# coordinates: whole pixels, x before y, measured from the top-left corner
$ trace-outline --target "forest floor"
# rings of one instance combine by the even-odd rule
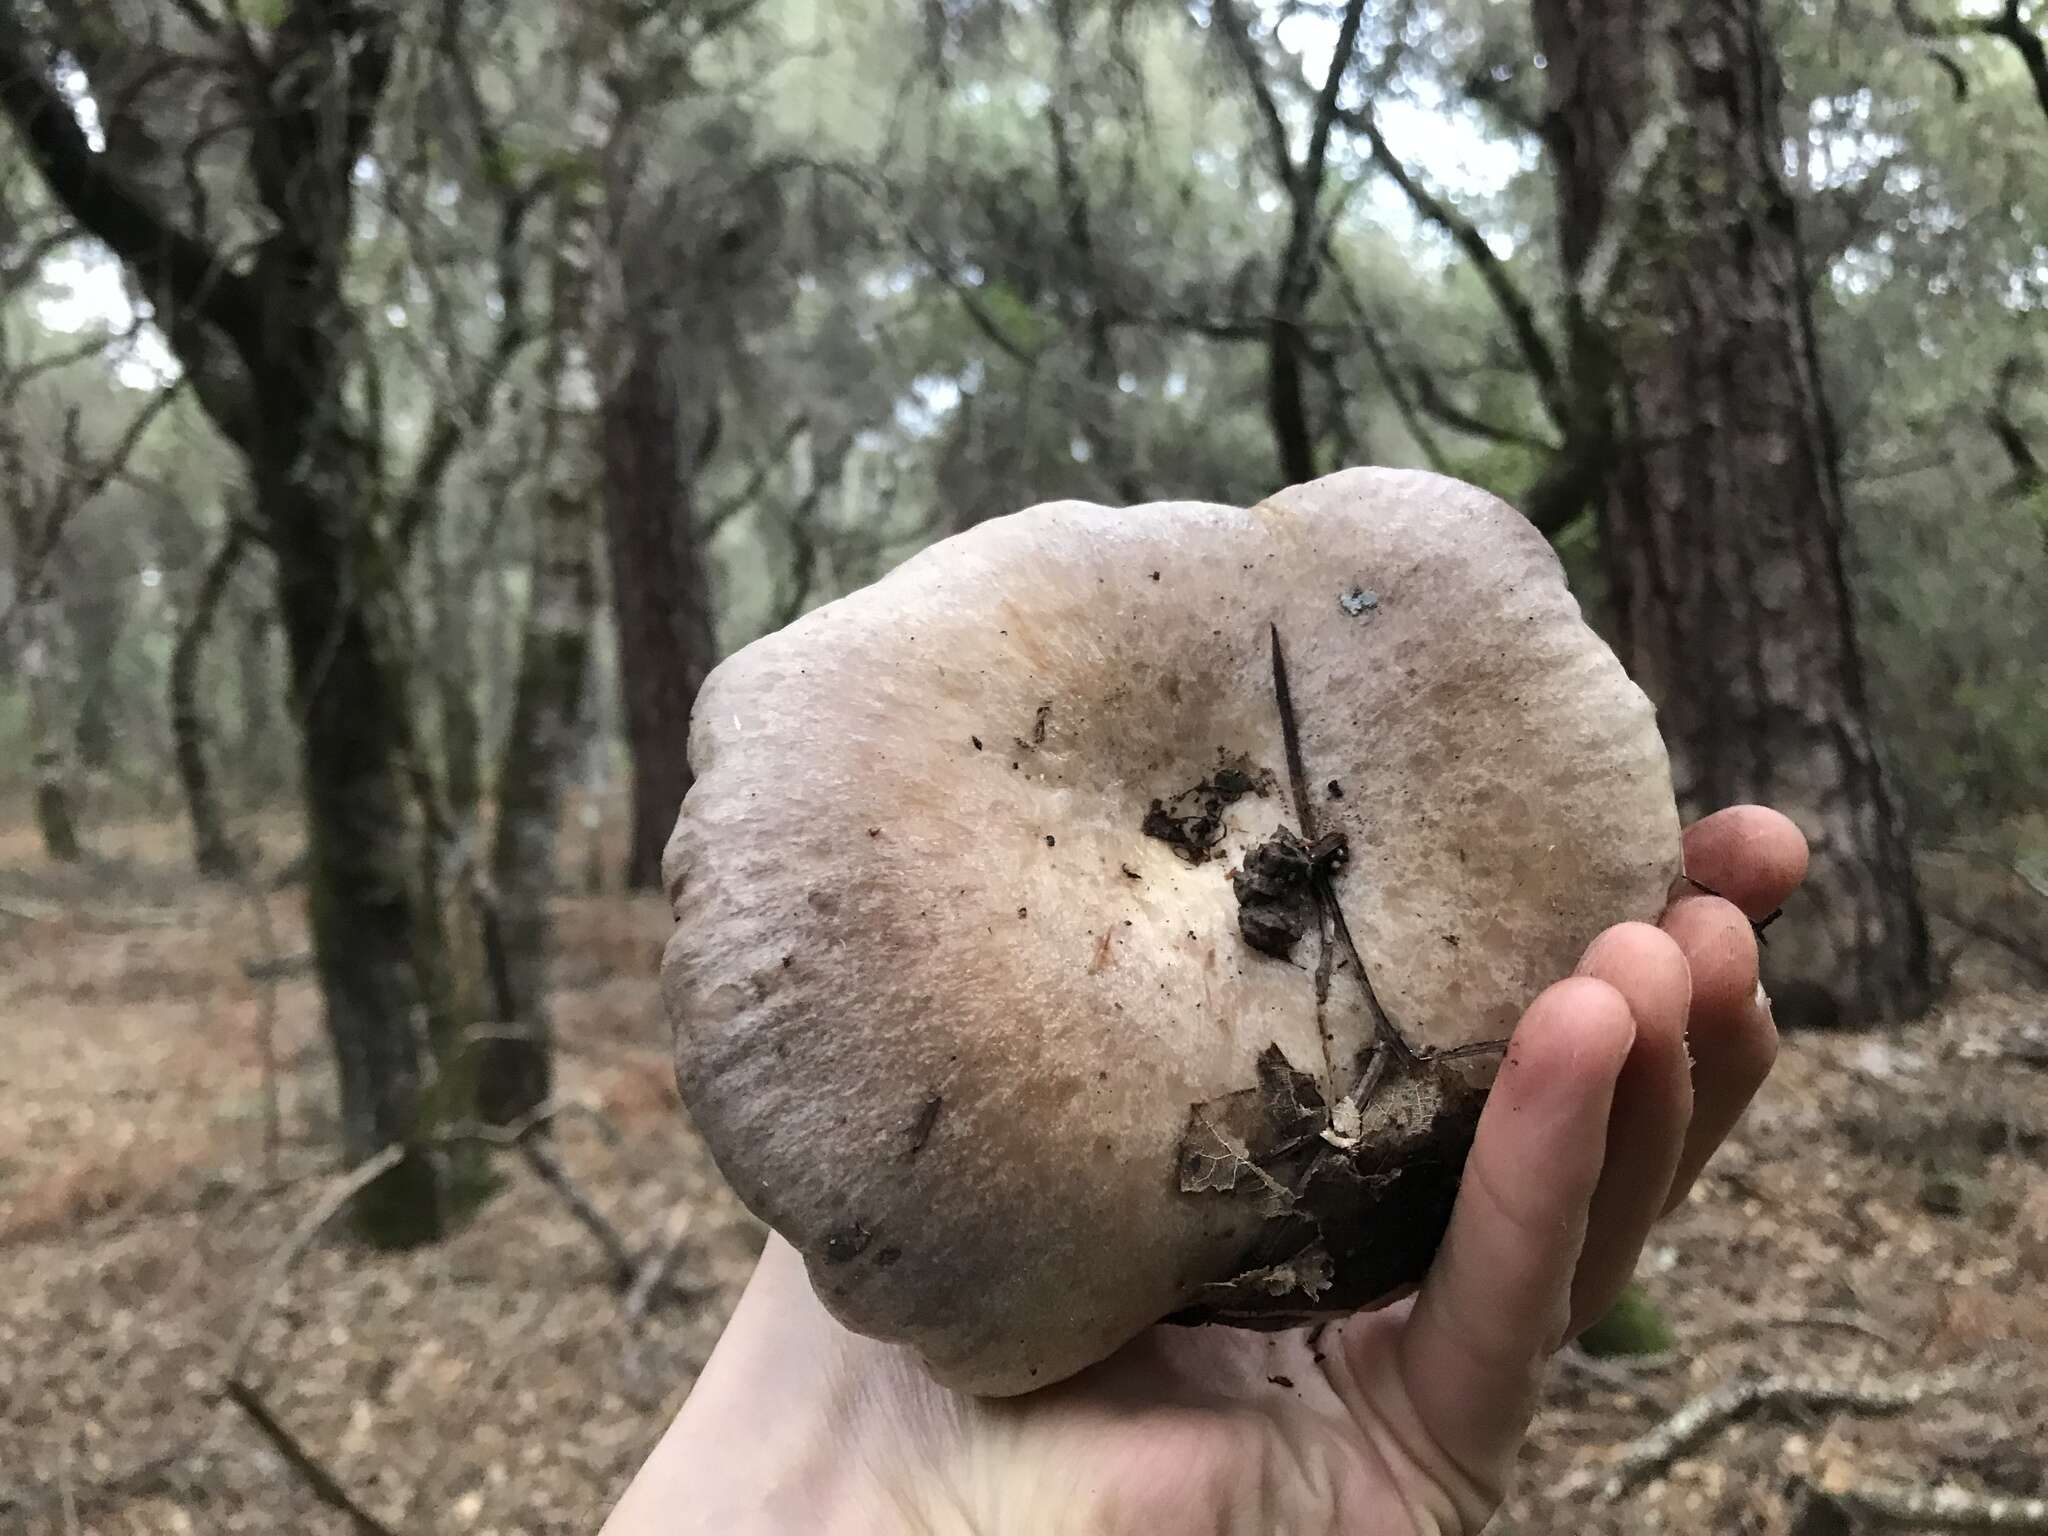
[[[404,1533],[592,1533],[688,1390],[748,1272],[762,1232],[728,1194],[677,1108],[653,977],[668,919],[659,898],[564,898],[556,1011],[563,1093],[596,1112],[557,1123],[560,1159],[631,1244],[651,1252],[679,1233],[678,1298],[631,1321],[596,1244],[549,1187],[506,1158],[501,1188],[450,1242],[407,1256],[371,1256],[328,1236],[302,1249],[280,1282],[274,1262],[333,1181],[330,1071],[308,975],[300,892],[204,888],[186,874],[176,831],[143,825],[102,836],[93,866],[52,873],[25,831],[0,829],[0,1528],[36,1532],[349,1531],[219,1387],[231,1364],[279,1424],[377,1519]],[[1670,1355],[1638,1363],[1568,1361],[1556,1374],[1500,1532],[1749,1532],[1804,1536],[1848,1528],[1800,1508],[1802,1478],[1833,1488],[1878,1479],[2048,1497],[2048,1000],[1972,949],[1935,1014],[1911,1030],[1795,1036],[1756,1107],[1690,1202],[1658,1233],[1641,1279],[1678,1334]],[[1608,1490],[1620,1448],[1724,1383],[1787,1374],[1799,1390]],[[267,1150],[263,1032],[272,1018],[282,1136]]]

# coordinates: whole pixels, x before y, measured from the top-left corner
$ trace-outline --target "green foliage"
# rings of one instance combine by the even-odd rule
[[[1607,1312],[1578,1338],[1577,1345],[1585,1353],[1596,1358],[1621,1358],[1661,1354],[1675,1347],[1676,1337],[1662,1313],[1637,1284],[1631,1282]]]

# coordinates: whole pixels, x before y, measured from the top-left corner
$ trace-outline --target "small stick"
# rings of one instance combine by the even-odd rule
[[[1795,1479],[1808,1497],[1856,1519],[1877,1526],[1902,1526],[1924,1531],[2048,1533],[2048,1499],[1981,1495],[1954,1485],[1923,1486],[1859,1475],[1818,1480],[1802,1475]]]
[[[1764,1328],[1817,1329],[1854,1332],[1901,1352],[1908,1347],[1906,1340],[1861,1314],[1844,1309],[1818,1309],[1762,1314],[1749,1318],[1736,1320],[1704,1331],[1696,1337],[1699,1343]]]
[[[1554,1358],[1562,1368],[1611,1390],[1649,1402],[1652,1406],[1669,1412],[1668,1394],[1644,1379],[1638,1371],[1611,1361],[1591,1356],[1578,1346],[1571,1346],[1559,1352]]]
[[[241,1409],[320,1501],[346,1515],[359,1536],[396,1536],[396,1532],[365,1510],[324,1466],[320,1464],[277,1418],[258,1393],[238,1377],[230,1377],[223,1386],[224,1395]]]
[[[1739,1377],[1687,1402],[1651,1431],[1623,1446],[1607,1468],[1582,1471],[1565,1480],[1556,1490],[1561,1497],[1575,1496],[1597,1487],[1597,1497],[1612,1501],[1648,1480],[1725,1425],[1760,1411],[1801,1407],[1851,1410],[1871,1414],[1899,1412],[1953,1390],[1966,1378],[1963,1372],[1947,1372],[1899,1381],[1844,1381],[1793,1375]]]
[[[622,1291],[633,1285],[639,1267],[630,1247],[614,1225],[607,1219],[590,1198],[573,1180],[555,1157],[534,1139],[526,1138],[517,1142],[517,1149],[535,1174],[559,1195],[569,1210],[603,1249],[610,1267],[612,1284]]]
[[[1368,972],[1350,934],[1327,871],[1313,879],[1310,888],[1317,907],[1323,945],[1316,973],[1318,1003],[1326,1000],[1332,960],[1329,937],[1333,930],[1359,980],[1377,1035],[1405,1065],[1412,1065],[1417,1057],[1388,1017],[1376,994]],[[1312,843],[1317,839],[1296,711],[1292,699],[1282,641],[1275,623],[1269,622],[1275,701],[1280,720],[1289,777],[1304,842]]]
[[[399,1163],[406,1156],[406,1149],[395,1142],[333,1182],[267,1263],[264,1274],[226,1354],[222,1375],[230,1380],[238,1376],[242,1362],[270,1300],[292,1266],[325,1227],[353,1197]]]
[[[62,1521],[66,1536],[74,1536],[81,1530],[71,1472],[72,1462],[72,1448],[68,1438],[61,1447],[59,1462],[59,1490]]]
[[[1283,649],[1276,623],[1269,623],[1274,689],[1282,730],[1284,748],[1292,791],[1301,825],[1303,842],[1314,843],[1317,835],[1314,828],[1312,802],[1308,793],[1305,768],[1296,713],[1292,701]]]
[[[623,1309],[624,1318],[629,1325],[637,1324],[649,1308],[657,1292],[666,1289],[693,1225],[689,1206],[678,1206],[670,1217],[669,1230],[661,1247],[642,1263],[625,1298]]]
[[[1356,973],[1378,1037],[1407,1066],[1413,1066],[1420,1058],[1394,1025],[1377,996],[1368,971],[1356,946],[1328,875],[1317,876],[1313,886],[1319,905],[1327,905],[1334,930],[1348,961]]]

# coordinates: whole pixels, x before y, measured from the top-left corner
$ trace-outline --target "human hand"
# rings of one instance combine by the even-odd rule
[[[1540,994],[1518,1024],[1482,1118],[1443,1248],[1414,1297],[1315,1329],[1269,1333],[1156,1326],[1110,1359],[1061,1384],[1019,1399],[977,1400],[936,1387],[906,1350],[847,1333],[818,1304],[796,1252],[775,1237],[690,1399],[606,1526],[607,1536],[676,1536],[680,1533],[953,1533],[1100,1536],[1257,1532],[1264,1536],[1409,1536],[1476,1532],[1499,1504],[1551,1353],[1604,1312],[1626,1282],[1654,1221],[1680,1201],[1762,1082],[1777,1048],[1749,921],[1774,911],[1804,876],[1806,844],[1787,819],[1744,806],[1708,817],[1686,833],[1686,868],[1699,887],[1677,892],[1660,925],[1622,924],[1593,942],[1574,976]]]

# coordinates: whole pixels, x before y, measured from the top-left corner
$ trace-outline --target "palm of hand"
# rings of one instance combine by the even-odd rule
[[[1273,1536],[1414,1536],[1479,1530],[1499,1502],[1553,1350],[1606,1309],[1627,1279],[1653,1222],[1680,1200],[1769,1071],[1776,1035],[1756,984],[1756,947],[1748,920],[1770,913],[1802,878],[1806,848],[1789,821],[1753,807],[1705,819],[1686,835],[1688,872],[1726,897],[1682,897],[1655,928],[1633,923],[1607,932],[1588,951],[1576,976],[1545,991],[1518,1025],[1481,1123],[1443,1250],[1414,1298],[1319,1329],[1269,1333],[1159,1327],[1071,1381],[1018,1399],[977,1401],[937,1388],[905,1351],[846,1333],[821,1308],[792,1249],[774,1240],[691,1400],[607,1527],[612,1536],[681,1531],[972,1532],[977,1536],[1257,1534]]]
[[[1478,1529],[1499,1495],[1445,1460],[1424,1432],[1394,1368],[1410,1304],[1312,1330],[1155,1329],[1108,1361],[1066,1384],[1021,1400],[979,1401],[946,1395],[910,1367],[892,1389],[900,1405],[921,1421],[914,1457],[880,1456],[850,1529],[974,1533],[978,1536],[1041,1536],[1053,1532],[1321,1536],[1405,1536]]]

